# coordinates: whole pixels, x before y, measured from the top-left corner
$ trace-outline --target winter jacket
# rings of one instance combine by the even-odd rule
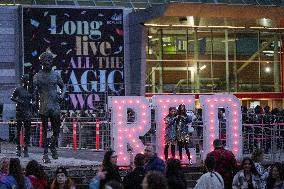
[[[46,189],[48,187],[48,183],[47,180],[42,179],[38,179],[38,178],[32,175],[28,175],[30,176],[27,176],[30,180],[32,184],[33,188],[34,189]]]
[[[257,171],[260,177],[261,183],[261,188],[264,189],[266,188],[266,185],[267,179],[269,175],[270,174],[266,171],[265,170],[263,166],[258,162],[256,162],[255,164],[254,162]]]
[[[94,176],[96,177],[93,177],[91,181],[90,180],[89,189],[99,189],[100,187],[100,178],[98,176]]]
[[[163,160],[161,159],[155,154],[153,157],[151,157],[145,165],[144,167],[146,171],[146,172],[151,171],[159,171],[163,173],[165,173],[165,164]]]
[[[187,184],[183,173],[181,173],[177,175],[173,175],[167,176],[167,178],[169,189],[187,189]]]
[[[248,189],[248,181],[247,183],[244,173],[244,171],[242,170],[240,171],[234,176],[232,186],[233,189]],[[260,177],[258,175],[254,175],[253,173],[252,178],[252,184],[254,189],[262,189]]]
[[[107,172],[105,178],[106,179],[101,180],[100,183],[100,188],[102,189],[104,185],[108,182],[112,180],[114,180],[120,183],[122,183],[122,180],[120,176],[119,170],[117,166],[107,166],[109,167],[104,167],[102,171],[106,171]]]
[[[218,172],[212,171],[214,172],[208,172],[204,174],[199,178],[195,187],[193,188],[196,189],[224,189],[224,182],[222,177]]]
[[[232,188],[232,182],[234,174],[236,173],[238,168],[237,166],[237,162],[233,153],[230,151],[223,148],[216,148],[215,150],[209,153],[208,153],[207,157],[212,156],[213,156],[216,162],[216,164],[215,171],[219,173],[222,177],[224,181],[225,188]]]
[[[126,173],[128,174],[124,177],[123,181],[124,189],[142,189],[142,188],[141,184],[146,173],[145,169],[142,167],[139,167],[135,168],[132,172]]]
[[[0,189],[21,189],[23,188],[19,188],[18,184],[14,177],[12,176],[6,176],[2,178],[0,182]],[[32,184],[29,178],[25,177],[24,176],[25,188],[26,189],[32,189]]]

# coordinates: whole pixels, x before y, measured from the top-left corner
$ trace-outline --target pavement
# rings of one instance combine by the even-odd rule
[[[18,158],[21,160],[22,166],[25,166],[31,160],[36,160],[42,164],[46,167],[50,167],[51,168],[59,166],[77,167],[78,166],[96,166],[100,165],[103,159],[104,151],[99,151],[87,149],[79,149],[76,151],[73,150],[73,148],[58,148],[58,152],[59,158],[55,160],[51,158],[51,153],[49,152],[51,163],[49,164],[43,164],[42,162],[42,158],[43,148],[37,147],[29,147],[29,156],[28,158],[16,156],[15,150],[17,145],[5,142],[1,142],[1,149],[0,158],[4,157],[13,158]]]

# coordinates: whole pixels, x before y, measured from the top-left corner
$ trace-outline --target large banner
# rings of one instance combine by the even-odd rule
[[[28,73],[31,77],[40,70],[38,58],[42,52],[49,51],[54,55],[54,69],[61,74],[62,78],[68,89],[67,101],[65,109],[92,109],[96,108],[94,102],[100,101],[100,94],[109,94],[119,96],[124,94],[124,52],[123,19],[123,9],[99,9],[77,8],[39,8],[23,7],[23,25],[24,47],[24,73]]]

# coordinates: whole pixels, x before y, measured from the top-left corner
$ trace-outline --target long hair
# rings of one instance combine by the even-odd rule
[[[3,157],[2,159],[1,157],[0,164],[0,171],[5,174],[8,174],[9,166],[9,158],[5,157]],[[6,162],[8,163],[5,163]]]
[[[181,173],[181,164],[179,160],[175,159],[171,158],[173,159],[169,159],[167,162],[166,176],[167,178],[171,176],[179,176]]]
[[[187,111],[185,105],[183,104],[181,104],[178,106],[177,115],[183,115],[183,116],[187,115],[186,112]],[[183,112],[182,110],[183,107]]]
[[[284,174],[284,172],[282,164],[277,162],[278,163],[273,164],[273,166],[271,168],[267,181],[267,187],[268,189],[273,188],[276,181],[276,179],[272,178],[272,172],[273,168],[277,168],[277,169],[279,173],[280,179],[283,180]]]
[[[167,181],[165,177],[162,173],[155,171],[149,171],[146,175],[144,179],[146,179],[148,185],[148,189],[168,189],[168,186]]]
[[[68,177],[64,185],[64,189],[70,189],[73,185],[74,187],[74,182],[69,178]],[[51,189],[59,189],[59,183],[57,182],[57,178],[54,178],[51,185]]]
[[[10,159],[9,170],[9,175],[14,177],[17,182],[20,189],[24,189],[25,187],[24,176],[22,170],[21,163],[20,165],[20,160],[17,158],[12,158]]]
[[[247,157],[243,158],[241,165],[241,169],[243,170],[244,166],[244,162],[248,160],[250,162],[251,166],[251,171],[254,175],[258,175],[258,173],[254,164],[253,160],[251,158]]]
[[[104,168],[109,167],[113,167],[113,166],[110,161],[111,157],[115,151],[111,150],[110,150],[106,152],[105,152],[102,164],[103,169]]]
[[[171,110],[176,110],[176,108],[174,107],[170,107],[169,110],[169,112],[167,116],[165,117],[176,116],[176,112],[174,115],[171,115],[170,111],[171,113]]]
[[[47,177],[42,166],[35,160],[31,160],[31,162],[30,160],[26,167],[26,176],[32,175],[39,179],[43,179],[46,180],[47,178]]]

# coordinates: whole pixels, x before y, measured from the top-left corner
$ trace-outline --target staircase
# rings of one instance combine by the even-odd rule
[[[89,184],[91,180],[96,174],[99,168],[99,166],[85,166],[83,167],[69,167],[68,170],[68,174],[71,179],[75,182],[76,186],[77,189],[87,189],[89,188]],[[204,168],[201,166],[192,166],[188,167],[184,167],[182,168],[184,172],[188,187],[188,189],[192,189],[195,186],[196,182],[203,173]],[[54,177],[54,175],[55,169],[48,168],[44,168],[49,177],[51,182]],[[128,171],[129,170],[120,170],[120,172],[121,176],[125,176]]]

